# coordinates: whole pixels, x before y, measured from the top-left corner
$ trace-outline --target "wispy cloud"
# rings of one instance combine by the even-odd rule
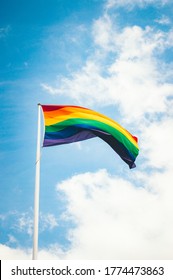
[[[16,229],[20,231],[25,232],[29,235],[32,236],[33,232],[33,215],[32,210],[29,214],[29,212],[25,213],[21,213],[18,218],[18,220],[16,225]],[[47,230],[51,230],[58,226],[57,219],[54,215],[50,213],[45,213],[47,214],[40,213],[40,232],[43,232]]]
[[[43,231],[48,229],[51,230],[58,226],[57,218],[52,214],[48,213],[49,214],[41,214],[40,216],[40,220],[42,224],[41,229]]]
[[[54,95],[58,94],[59,92],[59,90],[58,89],[51,86],[47,84],[43,83],[41,83],[41,85],[42,89],[49,93],[49,94]]]
[[[22,232],[26,232],[28,235],[32,236],[33,228],[33,219],[31,215],[28,214],[30,213],[21,213],[18,218],[18,221],[16,225],[16,229]]]
[[[127,9],[132,9],[137,6],[138,7],[142,8],[148,5],[164,5],[170,2],[170,0],[108,0],[106,3],[106,8],[108,9],[112,9],[113,7],[117,8],[119,7],[123,7]]]
[[[8,234],[8,242],[6,244],[10,245],[13,244],[17,244],[18,243],[17,239],[13,236],[14,235]]]
[[[7,36],[10,30],[10,26],[9,25],[5,27],[0,27],[0,38],[3,38]]]
[[[162,25],[170,25],[171,23],[171,22],[170,18],[164,15],[159,19],[157,19],[154,21]]]
[[[24,212],[19,213],[18,211],[11,212],[5,213],[7,214],[0,215],[1,225],[2,223],[2,228],[7,228],[7,226],[11,233],[4,238],[8,241],[6,241],[7,246],[9,244],[15,243],[21,245],[20,242],[17,237],[18,233],[22,234],[24,236],[29,236],[30,240],[33,234],[33,213],[32,208],[30,211]],[[50,231],[57,227],[58,225],[57,218],[54,214],[50,213],[40,213],[40,232]]]

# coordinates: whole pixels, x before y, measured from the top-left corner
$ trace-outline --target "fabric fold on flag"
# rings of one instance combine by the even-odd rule
[[[135,167],[135,161],[137,156],[139,152],[138,141],[137,137],[136,137],[131,134],[124,128],[116,122],[110,118],[104,115],[90,109],[78,106],[62,105],[41,105],[43,111],[45,127],[45,132],[44,136],[43,147],[65,144],[81,141],[89,139],[96,137],[100,138],[110,145],[113,150],[122,158],[122,160],[128,164],[130,169]]]

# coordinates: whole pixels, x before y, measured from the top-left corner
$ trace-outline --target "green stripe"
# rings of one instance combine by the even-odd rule
[[[138,154],[138,148],[123,134],[118,130],[113,127],[106,124],[105,123],[93,120],[85,119],[75,118],[73,119],[68,119],[64,121],[50,126],[46,126],[45,128],[46,132],[56,132],[60,131],[69,126],[84,124],[86,124],[95,127],[104,131],[108,133],[114,137],[120,142],[136,157]]]

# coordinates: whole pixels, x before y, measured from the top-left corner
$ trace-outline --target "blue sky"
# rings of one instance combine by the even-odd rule
[[[1,197],[0,212],[0,257],[8,259],[31,259],[32,241],[32,230],[37,127],[37,104],[73,104],[88,107],[107,115],[118,122],[139,138],[140,154],[137,160],[137,168],[131,171],[106,144],[99,139],[93,139],[79,143],[42,149],[41,171],[39,257],[47,259],[126,259],[130,258],[143,259],[171,259],[173,250],[172,236],[173,232],[172,189],[170,184],[172,177],[173,100],[172,65],[173,57],[172,0],[82,0],[52,0],[22,1],[2,0],[0,6],[0,95],[1,105],[0,116],[1,120],[0,135],[1,148],[0,153],[0,193]],[[119,239],[124,245],[120,248]]]

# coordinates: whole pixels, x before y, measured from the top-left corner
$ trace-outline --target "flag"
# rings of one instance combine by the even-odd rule
[[[116,122],[110,118],[104,115],[92,110],[82,107],[77,106],[57,105],[41,105],[43,111],[45,127],[45,132],[44,136],[43,147],[65,144],[81,141],[96,137],[99,137],[112,147],[112,148],[122,159],[122,160],[128,164],[130,169],[135,167],[135,160],[138,154],[139,150],[137,141],[137,137],[132,135],[124,128]]]

